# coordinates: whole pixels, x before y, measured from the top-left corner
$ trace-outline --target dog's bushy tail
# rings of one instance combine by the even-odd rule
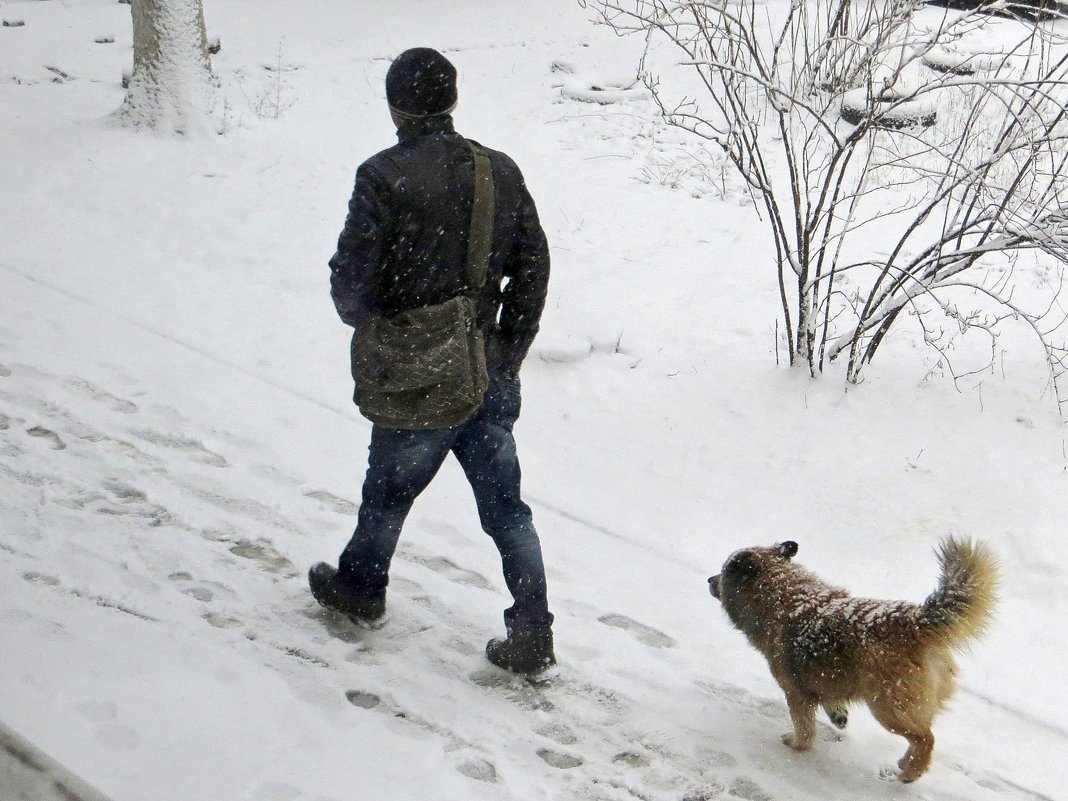
[[[923,619],[931,635],[950,647],[960,649],[983,633],[988,623],[997,600],[998,574],[997,560],[990,549],[980,542],[948,536],[939,543],[937,553],[941,567],[941,578],[937,588],[922,604]]]

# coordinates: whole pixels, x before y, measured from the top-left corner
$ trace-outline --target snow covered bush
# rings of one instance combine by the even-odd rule
[[[944,352],[962,332],[982,331],[994,344],[1000,324],[1010,318],[1023,324],[1042,346],[1054,384],[1068,365],[1055,305],[1068,243],[1067,146],[1068,44],[1057,36],[1057,25],[991,17],[980,10],[948,10],[905,0],[601,0],[594,5],[601,20],[620,32],[646,38],[639,70],[668,122],[720,147],[750,192],[772,238],[790,361],[818,374],[841,356],[848,381],[856,382],[897,321],[913,318],[926,342]],[[1036,258],[1034,269],[1056,274],[1044,295],[1014,292],[1023,254]]]

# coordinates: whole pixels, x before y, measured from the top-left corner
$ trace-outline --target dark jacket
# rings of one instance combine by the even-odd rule
[[[473,199],[473,161],[466,140],[454,131],[451,117],[443,116],[408,124],[398,132],[398,144],[371,157],[358,168],[347,219],[330,265],[332,297],[339,315],[346,324],[357,328],[368,311],[385,315],[442,302],[464,292],[467,249]],[[506,154],[489,149],[495,193],[495,216],[488,277],[480,298],[478,319],[486,337],[486,349],[491,373],[516,374],[538,329],[549,277],[549,257],[546,239],[520,170]]]

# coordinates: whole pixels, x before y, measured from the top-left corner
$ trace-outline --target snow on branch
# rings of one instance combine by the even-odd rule
[[[902,0],[602,0],[592,4],[602,22],[620,34],[644,37],[644,52],[637,69],[667,122],[718,145],[754,197],[771,236],[791,360],[816,375],[843,357],[847,379],[856,382],[905,309],[923,321],[936,312],[959,325],[988,328],[1008,320],[1027,319],[1046,353],[1054,382],[1063,374],[1064,354],[1052,343],[1057,330],[1024,309],[1028,302],[1052,310],[1048,300],[1013,297],[1013,287],[998,279],[979,280],[1027,253],[1036,259],[1034,270],[1063,272],[1068,253],[1068,43],[1049,22],[992,17],[986,9],[948,10]],[[1010,313],[959,314],[949,296],[967,291]]]

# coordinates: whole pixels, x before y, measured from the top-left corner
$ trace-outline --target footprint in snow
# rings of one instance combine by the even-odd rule
[[[468,678],[474,684],[485,689],[504,691],[506,699],[525,710],[531,711],[554,712],[556,708],[552,701],[540,692],[541,685],[498,669],[485,669],[469,674]]]
[[[616,754],[612,759],[613,763],[635,768],[648,768],[652,763],[651,758],[633,751],[627,751]]]
[[[76,379],[66,382],[69,388],[86,395],[94,401],[108,406],[113,411],[128,414],[136,413],[139,409],[135,403],[115,396],[92,383],[82,379]]]
[[[654,628],[636,621],[629,617],[621,614],[612,613],[604,615],[598,618],[599,622],[611,627],[618,628],[629,633],[643,645],[656,648],[673,648],[677,644],[670,636]]]
[[[758,696],[739,686],[728,684],[721,684],[710,681],[699,680],[695,682],[695,686],[713,696],[727,700],[750,711],[754,711],[766,717],[779,719],[783,709],[783,704],[770,699]]]
[[[228,467],[229,463],[223,456],[208,449],[200,442],[194,439],[177,435],[166,434],[149,429],[140,429],[129,432],[134,436],[144,441],[161,447],[178,451],[195,461],[217,467]]]
[[[57,378],[53,374],[42,371],[31,365],[27,364],[18,364],[10,365],[9,363],[8,368],[11,372],[18,372],[21,377],[41,381],[53,381]]]
[[[145,494],[132,486],[114,479],[109,479],[104,481],[104,488],[111,494],[110,498],[98,492],[80,489],[72,491],[69,497],[57,502],[69,508],[119,517],[124,516],[146,519],[151,526],[160,526],[171,521],[171,515],[166,508],[148,501]]]
[[[498,775],[495,766],[486,760],[481,758],[467,760],[458,765],[457,769],[462,775],[475,780],[488,783],[496,783],[498,779]]]
[[[389,621],[389,615],[388,611],[385,618],[372,624],[361,625],[354,622],[343,615],[313,603],[302,614],[311,620],[318,622],[332,638],[362,648],[358,653],[362,655],[369,651],[366,641],[369,635],[385,626]],[[380,650],[388,652],[390,648],[388,646]]]
[[[233,545],[229,548],[230,552],[239,557],[253,561],[264,571],[290,577],[296,576],[298,572],[295,565],[268,543],[254,543],[250,541],[244,540]]]
[[[133,486],[114,478],[110,478],[103,481],[103,486],[107,490],[120,501],[124,503],[142,503],[147,502],[147,494]]]
[[[60,586],[60,581],[55,577],[50,575],[39,573],[35,571],[29,571],[22,574],[23,579],[33,584],[51,587],[56,587]]]
[[[575,734],[569,727],[561,723],[551,723],[535,729],[535,733],[541,736],[548,738],[561,745],[573,745],[577,743],[579,738]]]
[[[280,645],[275,644],[275,647],[284,654],[299,660],[307,664],[311,664],[320,667],[331,669],[334,667],[329,661],[296,646]]]
[[[212,626],[223,630],[238,628],[244,625],[243,622],[235,618],[213,612],[208,612],[202,615],[203,619]]]
[[[0,628],[13,624],[19,624],[33,622],[36,640],[42,642],[59,642],[71,640],[74,635],[63,623],[45,618],[21,609],[4,609],[0,614]],[[2,789],[2,782],[0,782],[0,789]]]
[[[10,377],[12,374],[12,370],[2,363],[0,363],[0,377]]]
[[[577,757],[567,754],[549,749],[540,749],[535,753],[544,761],[552,767],[564,770],[576,768],[584,764],[583,760]]]
[[[406,552],[401,557],[437,573],[452,582],[487,590],[494,590],[494,585],[480,573],[461,567],[444,556],[425,556]]]
[[[82,718],[92,724],[96,724],[93,734],[94,738],[114,751],[131,751],[137,749],[140,744],[140,734],[131,727],[115,722],[118,716],[118,708],[116,704],[110,701],[84,701],[76,704],[75,709]]]
[[[1005,781],[1002,777],[996,777],[989,775],[984,776],[971,769],[966,765],[957,763],[950,767],[973,781],[979,786],[985,789],[1000,793],[1004,793],[1007,789]],[[898,777],[895,771],[894,780]]]
[[[311,490],[303,493],[305,497],[317,501],[331,510],[339,514],[351,517],[356,515],[358,508],[353,502],[329,492],[320,490]]]
[[[72,433],[80,439],[97,445],[108,451],[140,463],[149,467],[157,467],[161,464],[160,460],[145,453],[131,443],[115,439],[83,426],[81,426]]]
[[[709,801],[720,798],[723,793],[725,788],[721,785],[717,784],[705,784],[698,788],[692,789],[680,801]]]
[[[182,593],[193,598],[198,601],[205,603],[209,603],[214,600],[214,593],[209,589],[205,587],[188,587],[180,589]]]
[[[234,591],[224,584],[212,581],[199,581],[190,586],[181,586],[194,582],[194,577],[185,570],[169,574],[168,578],[177,585],[180,592],[204,603],[209,603],[215,600],[216,594],[220,592],[231,597],[235,595]]]
[[[67,446],[55,431],[39,426],[34,426],[25,432],[33,437],[47,440],[53,450],[61,450],[66,448]]]
[[[350,690],[345,693],[347,700],[353,705],[365,709],[372,709],[378,706],[381,702],[380,697],[372,693],[355,690]]]
[[[469,641],[458,636],[451,636],[445,641],[444,646],[454,652],[466,656],[479,656],[484,653],[484,646],[480,644]]]
[[[0,457],[6,456],[16,458],[23,454],[24,450],[5,436],[0,439]],[[0,412],[0,434],[24,422],[23,420],[12,418]]]
[[[743,777],[735,780],[730,786],[729,791],[732,795],[744,800],[745,801],[775,801],[774,797],[757,784],[751,780]]]
[[[93,603],[102,608],[112,610],[123,613],[147,622],[156,623],[160,623],[159,619],[141,612],[123,603],[107,597],[93,594],[79,589],[67,590],[70,595]]]
[[[393,590],[413,594],[423,590],[423,586],[417,582],[403,576],[391,576],[390,581],[390,588]]]
[[[202,602],[209,602],[214,599],[214,595],[209,589],[202,587],[179,587],[180,592]],[[184,570],[168,575],[168,579],[175,583],[180,585],[193,581],[193,576]]]
[[[209,488],[202,482],[177,478],[173,478],[174,483],[199,499],[229,513],[238,514],[266,524],[274,526],[290,533],[308,536],[308,532],[287,518],[276,509],[265,503],[249,498],[236,497],[228,493],[230,488],[221,484],[215,489]],[[220,539],[232,538],[232,535],[222,535]]]
[[[440,737],[447,741],[445,751],[454,751],[464,748],[472,748],[473,744],[435,722],[428,720],[396,706],[388,700],[384,701],[377,694],[356,690],[346,691],[346,698],[352,705],[362,709],[372,709],[393,719],[415,727],[424,735],[430,735]]]
[[[280,469],[272,465],[254,464],[248,467],[249,472],[259,477],[275,483],[282,486],[293,487],[298,486],[303,483],[303,479],[295,475]]]
[[[707,767],[724,768],[731,768],[736,766],[737,762],[736,758],[729,754],[720,750],[711,748],[698,748],[698,757],[701,764]]]

